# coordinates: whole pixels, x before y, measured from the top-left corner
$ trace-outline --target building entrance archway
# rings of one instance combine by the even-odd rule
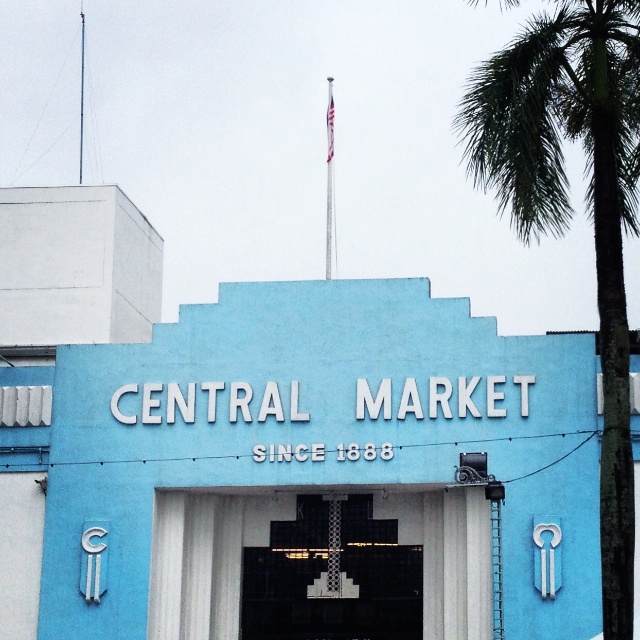
[[[269,547],[245,547],[243,551],[242,640],[389,640],[401,637],[405,640],[421,640],[423,636],[423,547],[419,545],[398,545],[398,520],[377,520],[373,518],[373,495],[300,495],[297,499],[296,521],[271,521]]]

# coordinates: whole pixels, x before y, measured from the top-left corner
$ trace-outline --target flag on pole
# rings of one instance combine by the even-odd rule
[[[327,162],[330,162],[332,160],[334,153],[334,104],[333,95],[331,95],[329,104],[327,112],[327,124],[328,146],[328,155]]]

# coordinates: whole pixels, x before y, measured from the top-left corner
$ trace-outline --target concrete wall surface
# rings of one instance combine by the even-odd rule
[[[0,324],[3,328],[0,345],[52,345],[68,343],[103,343],[111,341],[149,341],[152,323],[159,321],[162,277],[162,240],[148,222],[115,185],[94,187],[0,188],[0,249],[3,259],[0,269]],[[123,254],[132,256],[124,261]]]

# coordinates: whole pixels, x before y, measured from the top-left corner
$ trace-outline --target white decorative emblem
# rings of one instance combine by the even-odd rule
[[[558,523],[539,522],[533,528],[533,540],[540,552],[534,552],[534,562],[536,570],[536,588],[540,591],[542,599],[555,600],[557,590],[562,586],[561,577],[561,559],[559,547],[562,540],[562,530]]]
[[[107,587],[106,577],[107,561],[106,551],[108,545],[101,540],[109,533],[104,526],[110,523],[86,523],[81,541],[82,549],[87,553],[83,555],[80,584],[80,590],[84,594],[86,602],[98,604]],[[94,541],[97,537],[101,541]]]

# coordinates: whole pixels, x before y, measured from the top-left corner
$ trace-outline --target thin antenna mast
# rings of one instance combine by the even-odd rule
[[[83,147],[84,125],[84,87],[85,65],[85,15],[83,9],[83,3],[81,3],[82,34],[82,50],[81,55],[82,59],[81,72],[81,94],[80,117],[80,156],[79,179],[79,184],[82,185],[83,179]]]
[[[333,218],[332,214],[333,196],[333,167],[334,145],[334,114],[335,116],[332,86],[334,78],[328,76],[329,88],[329,101],[327,115],[328,153],[327,164],[328,169],[327,198],[327,227],[326,250],[326,280],[331,280],[332,262],[332,246],[333,242],[332,237]]]

